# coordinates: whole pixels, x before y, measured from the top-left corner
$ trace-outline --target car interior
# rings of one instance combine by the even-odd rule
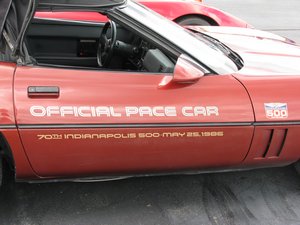
[[[136,34],[117,24],[112,21],[105,23],[100,23],[77,21],[70,21],[39,18],[35,18],[30,25],[26,35],[26,45],[30,56],[33,57],[38,65],[66,68],[79,68],[103,70],[138,71],[157,73],[172,73],[177,59],[170,57],[157,47],[140,37]]]

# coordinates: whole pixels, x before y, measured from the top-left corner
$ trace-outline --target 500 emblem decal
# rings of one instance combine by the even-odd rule
[[[53,106],[31,106],[30,111],[31,115],[35,117],[47,117],[56,116],[67,117],[67,116],[80,117],[133,117],[137,116],[142,117],[146,116],[151,117],[175,117],[179,115],[179,114],[186,117],[205,116],[219,116],[219,110],[217,106],[184,106],[179,110],[173,106],[157,106],[153,107],[145,106],[138,107],[134,106],[119,107],[115,108],[111,106]]]
[[[265,103],[264,105],[265,109],[266,117],[270,119],[275,119],[288,118],[288,110],[287,103]]]

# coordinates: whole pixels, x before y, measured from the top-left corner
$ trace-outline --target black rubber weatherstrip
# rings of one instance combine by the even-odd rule
[[[281,122],[283,121],[279,122],[281,121],[276,122],[272,121],[273,122],[257,122],[251,123],[255,126],[285,126],[289,125],[287,126],[294,125],[300,125],[300,121],[291,121]]]
[[[151,128],[162,127],[160,128],[167,127],[209,127],[230,126],[250,126],[253,124],[250,122],[238,122],[234,123],[151,123],[129,124],[39,124],[35,125],[27,124],[18,125],[18,128],[23,129],[40,129],[67,128]]]
[[[232,122],[210,123],[143,123],[121,124],[20,124],[17,126],[13,124],[8,124],[0,125],[0,129],[16,129],[17,127],[21,129],[61,129],[68,128],[66,129],[87,128],[151,128],[178,127],[217,127],[240,126],[285,126],[300,125],[300,121],[275,122],[270,122]]]

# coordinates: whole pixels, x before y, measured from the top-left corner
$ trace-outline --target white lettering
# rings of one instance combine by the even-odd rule
[[[78,108],[78,112],[79,116],[84,117],[91,117],[90,108],[91,107],[86,106],[82,106]]]
[[[126,115],[128,117],[132,116],[130,115],[134,115],[138,114],[139,111],[137,107],[125,107]]]
[[[114,107],[109,107],[110,109],[111,115],[114,117],[121,117],[121,113],[119,113],[115,112]]]
[[[201,115],[206,116],[206,108],[201,106],[198,106],[194,108],[194,115],[197,116]]]
[[[177,116],[177,112],[175,107],[171,106],[169,107],[165,107],[165,115],[169,117]]]
[[[108,107],[97,107],[96,110],[96,114],[99,118],[101,115],[107,115],[105,116],[110,117],[110,111]]]
[[[182,114],[185,116],[189,117],[193,116],[193,112],[191,111],[193,111],[193,107],[183,107],[182,110]]]
[[[54,114],[60,115],[59,106],[49,106],[46,108],[47,114],[48,118],[49,117],[53,115],[53,114],[56,115]]]
[[[153,107],[153,115],[158,117],[162,117],[165,116],[164,112],[164,108],[161,106],[157,106],[159,107]]]
[[[218,107],[214,106],[208,106],[206,107],[207,113],[208,116],[213,115],[219,116],[219,112]]]
[[[139,110],[139,115],[142,116],[146,115],[151,116],[153,116],[152,111],[153,110],[149,107],[140,107]]]
[[[122,115],[129,117],[137,116],[142,117],[177,117],[177,108],[174,106],[153,106],[155,107],[144,106],[138,107],[134,106],[118,107],[118,113],[113,106],[108,106],[49,106],[46,107],[42,106],[30,106],[30,114],[35,117],[42,117],[46,116],[49,117],[57,115],[63,117],[67,116],[82,117],[100,117],[104,116],[109,117],[122,117]],[[217,106],[182,106],[181,111],[182,115],[186,117],[209,116],[219,116],[219,110]],[[287,111],[278,111],[272,112],[267,111],[267,115],[271,114],[277,117],[283,117],[287,116]]]
[[[46,114],[46,109],[42,106],[31,106],[30,111],[31,115],[37,117],[44,117]]]
[[[60,109],[60,113],[63,118],[65,115],[74,115],[74,111],[72,106],[62,106]]]

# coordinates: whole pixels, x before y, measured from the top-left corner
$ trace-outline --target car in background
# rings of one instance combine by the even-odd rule
[[[240,19],[230,14],[215,8],[204,5],[201,1],[189,0],[172,0],[168,1],[160,0],[141,0],[138,2],[160,14],[169,19],[183,26],[191,25],[210,26],[221,26],[244,27],[253,27],[241,19]],[[92,12],[82,12],[78,13],[70,12],[37,12],[35,17],[44,18],[52,18],[70,20],[90,21],[99,22],[105,22],[107,21],[106,17],[98,13]]]

